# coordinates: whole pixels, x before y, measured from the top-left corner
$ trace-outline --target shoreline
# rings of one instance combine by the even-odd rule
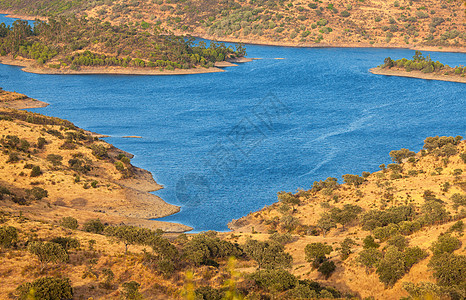
[[[466,53],[466,47],[454,47],[417,45],[411,46],[404,44],[393,44],[381,43],[377,44],[363,43],[322,43],[306,42],[274,41],[270,41],[247,39],[242,39],[230,37],[220,38],[215,37],[208,34],[199,33],[191,35],[194,37],[213,41],[231,43],[240,43],[252,45],[271,46],[298,48],[351,48],[396,49],[417,50],[421,51],[440,52],[462,53]],[[177,32],[177,34],[183,35],[183,33]]]
[[[225,70],[215,67],[206,68],[184,69],[166,70],[162,71],[148,68],[139,68],[109,67],[84,67],[80,70],[61,69],[43,68],[35,66],[35,63],[29,60],[15,59],[8,57],[1,57],[0,60],[1,64],[21,67],[22,71],[29,73],[48,75],[180,75],[201,74],[210,73],[225,72]]]
[[[162,75],[185,75],[200,74],[226,72],[222,68],[229,67],[238,66],[237,63],[243,63],[250,62],[258,58],[247,58],[245,57],[228,59],[224,61],[215,63],[214,67],[204,68],[200,67],[198,68],[184,69],[166,70],[162,71],[148,68],[120,67],[115,66],[105,67],[83,67],[79,70],[46,68],[38,67],[34,61],[27,59],[14,59],[10,57],[0,57],[0,63],[6,65],[21,67],[22,71],[29,73],[48,75],[144,75],[142,76],[151,75],[157,76]]]
[[[151,172],[132,165],[133,176],[128,178],[114,179],[102,177],[108,183],[113,184],[114,193],[110,195],[104,200],[101,194],[85,193],[74,196],[67,200],[55,195],[48,199],[50,202],[39,201],[28,206],[24,206],[19,210],[35,219],[45,217],[53,221],[57,216],[80,215],[82,220],[99,218],[107,222],[157,229],[161,229],[168,233],[181,233],[191,231],[192,227],[179,223],[159,221],[157,219],[175,214],[180,211],[180,207],[169,203],[151,192],[153,192],[164,188],[155,181]],[[30,98],[22,94],[0,90],[0,111],[19,111],[29,108],[40,108],[50,105],[44,102]],[[106,142],[101,141],[109,146],[108,151],[110,156],[115,157],[122,154],[132,159],[133,155]],[[3,201],[0,206],[3,210],[16,211],[15,205],[11,206],[8,202]],[[103,136],[81,129],[92,137],[101,137]],[[21,125],[22,121],[15,121],[15,125]],[[1,101],[8,97],[8,101]],[[51,207],[46,203],[52,203]]]
[[[453,75],[447,75],[427,73],[423,73],[419,71],[414,71],[408,72],[400,70],[394,69],[383,69],[376,67],[369,69],[370,73],[378,75],[393,76],[402,77],[415,78],[427,80],[434,80],[454,82],[461,83],[466,83],[466,77],[462,77]]]

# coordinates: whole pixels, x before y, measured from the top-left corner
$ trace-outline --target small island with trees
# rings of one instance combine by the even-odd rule
[[[459,66],[451,67],[438,61],[433,61],[430,57],[430,55],[425,56],[419,51],[415,51],[415,54],[411,60],[404,58],[398,60],[394,60],[389,57],[385,58],[384,64],[370,70],[370,73],[384,75],[419,78],[433,80],[452,81],[457,82],[466,83],[466,67],[461,65]]]
[[[0,23],[0,63],[24,66],[26,71],[36,73],[59,74],[84,74],[88,73],[119,74],[190,74],[195,73],[218,72],[223,70],[213,67],[230,65],[227,61],[238,62],[248,61],[243,58],[246,54],[244,46],[239,43],[235,49],[222,43],[211,42],[209,46],[203,40],[197,43],[193,37],[177,36],[166,31],[156,25],[145,23],[134,23],[115,25],[92,18],[61,17],[57,19],[50,18],[48,22],[36,20],[33,27],[26,21],[16,20],[11,27]]]

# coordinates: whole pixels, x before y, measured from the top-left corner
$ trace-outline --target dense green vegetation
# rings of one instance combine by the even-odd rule
[[[415,54],[411,60],[405,58],[401,59],[395,61],[389,57],[385,58],[384,63],[381,67],[390,69],[395,67],[407,71],[405,72],[410,72],[414,70],[420,71],[424,73],[437,73],[447,75],[456,75],[464,77],[466,73],[466,67],[460,65],[460,66],[451,67],[443,64],[438,61],[434,62],[430,57],[430,55],[424,57],[420,51],[416,51]],[[398,161],[403,158],[406,158],[401,156],[400,158],[394,158]]]
[[[157,25],[151,25],[147,27],[123,25],[114,26],[107,22],[102,22],[96,19],[70,17],[68,18],[62,17],[58,19],[51,19],[47,22],[37,20],[33,28],[25,21],[16,20],[11,27],[0,23],[0,52],[2,56],[22,57],[35,60],[40,66],[46,64],[52,68],[69,67],[74,70],[82,66],[98,66],[145,67],[171,70],[175,68],[182,69],[187,69],[200,66],[205,67],[211,67],[216,61],[223,61],[229,58],[245,55],[245,49],[239,44],[235,50],[231,47],[227,47],[222,43],[211,42],[209,46],[202,41],[195,45],[193,38],[176,36],[169,34],[165,34]]]

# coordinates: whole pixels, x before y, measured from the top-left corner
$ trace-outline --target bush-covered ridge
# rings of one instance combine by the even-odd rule
[[[211,67],[216,62],[245,55],[245,49],[239,44],[235,50],[231,47],[227,47],[222,43],[211,42],[209,46],[202,41],[195,45],[193,38],[177,36],[165,33],[157,26],[150,23],[146,26],[114,25],[91,18],[61,17],[57,19],[51,19],[47,22],[43,21],[36,21],[33,27],[25,21],[16,20],[11,27],[0,23],[0,56],[21,57],[34,60],[41,66],[45,65],[51,68],[68,68],[75,70],[82,66],[96,66],[103,67],[108,66],[157,68],[171,70],[175,68],[184,69],[199,67]]]
[[[276,264],[277,258],[287,256],[291,261],[291,256],[284,252],[284,246],[274,239],[263,242],[247,239],[245,243],[239,244],[219,236],[216,232],[206,232],[190,236],[184,235],[166,237],[160,229],[156,231],[127,225],[111,226],[105,225],[98,219],[89,220],[80,225],[73,217],[63,218],[59,224],[31,221],[24,217],[1,213],[0,238],[0,250],[8,255],[0,267],[1,272],[15,265],[15,270],[10,271],[8,282],[0,291],[0,295],[5,295],[5,287],[9,295],[22,299],[30,299],[34,297],[42,299],[102,298],[107,299],[246,299],[277,297],[289,299],[305,298],[337,298],[345,295],[330,286],[324,286],[313,280],[300,280],[288,271],[290,265]],[[270,262],[255,271],[244,273],[238,273],[239,268],[247,267],[263,260]],[[19,267],[27,268],[27,272],[20,272]]]
[[[435,136],[426,138],[422,150],[418,153],[404,149],[389,152],[394,163],[380,165],[380,171],[372,173],[364,172],[360,175],[349,174],[343,175],[343,184],[334,178],[314,182],[310,190],[300,190],[296,193],[279,192],[277,203],[229,224],[237,232],[251,231],[266,234],[288,234],[298,236],[300,251],[304,250],[307,262],[332,283],[344,281],[351,288],[365,296],[379,293],[382,299],[398,299],[402,293],[408,293],[413,297],[430,293],[435,296],[459,299],[465,294],[466,269],[458,270],[453,264],[463,265],[466,259],[464,255],[464,219],[466,215],[466,183],[463,171],[466,166],[466,143],[462,137]],[[425,282],[432,274],[437,284],[429,283],[411,284],[407,278],[421,277]],[[363,280],[355,280],[354,273],[363,271],[369,276]],[[370,277],[371,285],[364,285]],[[372,281],[375,276],[380,283]],[[296,273],[306,275],[305,271]],[[333,280],[335,273],[338,279]]]
[[[132,22],[139,25],[157,24],[171,31],[183,34],[191,34],[215,39],[297,45],[323,43],[333,45],[349,45],[362,44],[366,45],[425,46],[448,47],[461,48],[465,46],[466,37],[462,1],[421,1],[399,0],[389,2],[361,0],[338,1],[324,0],[285,1],[273,0],[248,1],[232,0],[219,1],[209,0],[204,1],[184,0],[150,0],[128,1],[118,0],[86,1],[78,0],[59,1],[53,0],[23,1],[1,0],[0,8],[13,12],[45,16],[74,15],[86,15],[102,18],[113,23],[125,23]]]
[[[387,69],[393,69],[391,68],[402,70],[407,72],[416,71],[420,71],[427,74],[432,73],[444,75],[452,75],[464,77],[466,76],[466,67],[461,65],[459,66],[452,67],[443,64],[438,61],[433,61],[430,57],[430,55],[424,57],[420,51],[416,51],[415,54],[411,60],[404,58],[398,60],[394,60],[389,57],[385,58],[384,63],[380,68]]]

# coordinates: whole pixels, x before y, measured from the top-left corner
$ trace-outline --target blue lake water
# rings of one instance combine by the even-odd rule
[[[16,91],[52,104],[46,108],[34,110],[43,114],[67,119],[88,130],[113,136],[104,140],[135,155],[132,164],[152,172],[156,181],[166,187],[155,193],[168,202],[183,207],[180,213],[161,219],[190,225],[196,230],[227,230],[227,222],[275,202],[277,192],[311,188],[313,181],[350,173],[359,175],[363,171],[375,171],[381,163],[390,163],[388,151],[403,148],[420,151],[425,137],[437,135],[465,135],[466,84],[374,75],[367,70],[382,63],[385,57],[400,58],[413,56],[413,50],[394,49],[294,48],[247,45],[248,56],[262,59],[228,68],[222,73],[175,76],[49,75],[28,74],[13,66],[0,65],[0,86],[7,90]],[[424,52],[433,58],[452,66],[466,63],[466,54],[454,53]],[[138,135],[143,139],[124,139],[124,135]]]

